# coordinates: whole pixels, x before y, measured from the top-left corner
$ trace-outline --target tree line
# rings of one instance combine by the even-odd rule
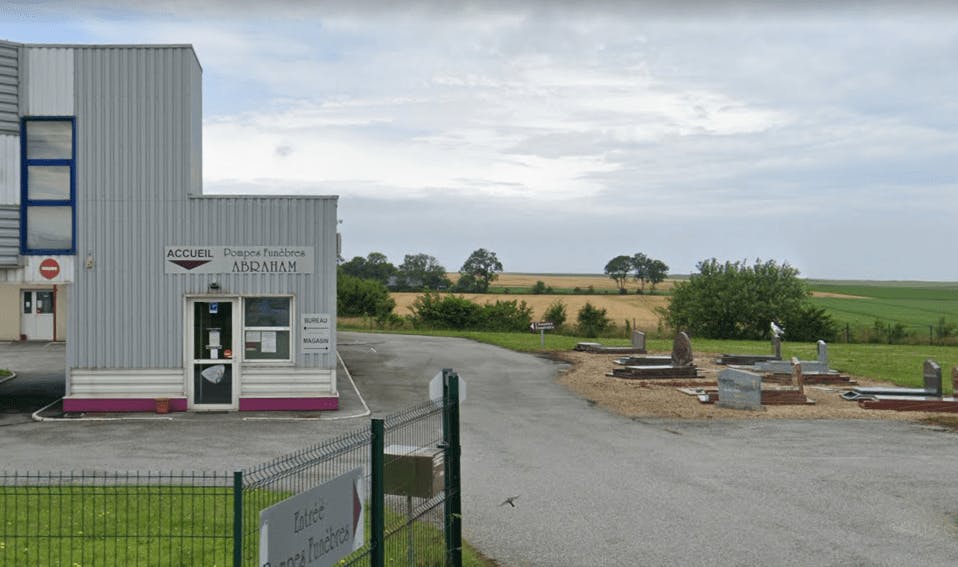
[[[662,261],[648,256],[643,253],[637,253],[631,256],[620,255],[613,258],[607,263],[603,272],[614,281],[619,289],[620,294],[626,294],[625,284],[630,277],[641,284],[639,292],[644,292],[646,283],[650,284],[653,291],[656,285],[664,281],[668,277],[669,266]]]
[[[383,254],[376,252],[341,263],[339,271],[338,313],[343,316],[370,317],[382,325],[410,324],[415,327],[523,331],[532,321],[532,311],[524,301],[501,301],[480,305],[460,297],[437,293],[444,291],[484,293],[504,268],[494,252],[481,248],[471,253],[460,269],[460,278],[454,285],[446,275],[447,271],[434,257],[426,254],[408,254],[397,268]],[[694,336],[719,339],[768,339],[772,321],[785,328],[789,340],[834,340],[838,333],[837,325],[827,311],[810,303],[811,293],[795,268],[786,263],[756,260],[750,264],[744,261],[724,262],[713,258],[697,263],[697,272],[672,287],[669,306],[660,312],[670,329],[687,331]],[[640,284],[639,292],[643,292],[647,283],[653,289],[667,277],[669,268],[664,262],[641,253],[617,256],[606,264],[605,273],[615,281],[623,294],[629,278]],[[577,325],[565,329],[586,336],[598,336],[614,327],[602,309],[587,304],[577,315]],[[426,291],[414,303],[412,316],[405,319],[394,314],[395,302],[389,295],[389,291]],[[565,306],[557,300],[544,316],[562,328],[566,319]]]
[[[357,256],[348,261],[340,264],[341,272],[352,277],[380,282],[392,291],[451,291],[482,293],[487,292],[490,285],[504,269],[495,252],[480,247],[469,255],[459,270],[460,276],[454,285],[447,276],[447,270],[435,257],[424,253],[405,255],[403,261],[398,267],[389,262],[387,256],[379,252],[371,252],[365,257]]]

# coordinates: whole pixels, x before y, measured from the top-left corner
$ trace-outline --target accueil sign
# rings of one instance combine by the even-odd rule
[[[314,247],[280,246],[224,246],[166,246],[164,253],[165,273],[170,274],[309,274],[313,272],[314,258]]]

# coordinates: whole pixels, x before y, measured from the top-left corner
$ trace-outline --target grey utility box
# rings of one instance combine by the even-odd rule
[[[420,447],[401,445],[390,445],[384,449],[384,492],[388,494],[430,498],[441,492],[444,488],[444,459],[442,449],[430,447]]]

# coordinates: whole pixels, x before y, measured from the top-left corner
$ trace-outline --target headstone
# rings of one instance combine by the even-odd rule
[[[646,337],[644,332],[637,330],[633,330],[631,339],[632,341],[632,347],[635,349],[640,349],[645,352],[646,346]]]
[[[942,397],[942,389],[941,368],[933,359],[927,359],[924,363],[923,370],[924,387],[928,395]]]
[[[676,335],[673,343],[673,347],[671,355],[671,361],[673,366],[680,367],[690,366],[693,361],[692,351],[689,337],[685,332],[681,332]]]
[[[721,371],[718,376],[718,382],[719,398],[716,406],[732,409],[757,410],[762,409],[761,398],[761,375],[744,370],[728,368]]]
[[[772,344],[772,352],[776,359],[781,359],[781,338],[774,334],[771,340]]]
[[[802,371],[802,365],[796,357],[792,357],[791,361],[792,363],[792,377],[793,385],[797,388],[800,393],[804,394],[804,375]]]
[[[822,340],[817,341],[818,360],[826,369],[828,364],[828,359],[827,344]]]

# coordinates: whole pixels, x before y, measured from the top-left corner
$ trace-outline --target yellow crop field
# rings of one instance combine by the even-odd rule
[[[655,330],[660,320],[655,308],[667,306],[668,297],[659,295],[546,295],[482,294],[458,294],[476,303],[491,303],[497,300],[508,301],[512,300],[525,301],[533,310],[535,319],[541,319],[544,312],[553,301],[560,300],[566,305],[568,322],[574,323],[578,310],[588,302],[597,307],[606,309],[608,317],[620,326],[624,326],[626,319],[640,330]],[[420,293],[390,293],[391,297],[396,301],[395,313],[402,316],[411,314],[409,307]]]
[[[555,288],[572,289],[578,287],[585,290],[591,285],[596,290],[613,290],[617,289],[615,282],[607,276],[599,275],[525,274],[501,273],[491,285],[498,287],[532,288],[538,281],[542,281],[547,285]],[[674,283],[672,280],[666,280],[656,286],[656,290],[670,290]],[[625,287],[631,291],[639,288],[640,284],[630,279]],[[451,281],[456,282],[459,277],[459,273],[447,273]],[[647,291],[650,286],[646,283]]]

